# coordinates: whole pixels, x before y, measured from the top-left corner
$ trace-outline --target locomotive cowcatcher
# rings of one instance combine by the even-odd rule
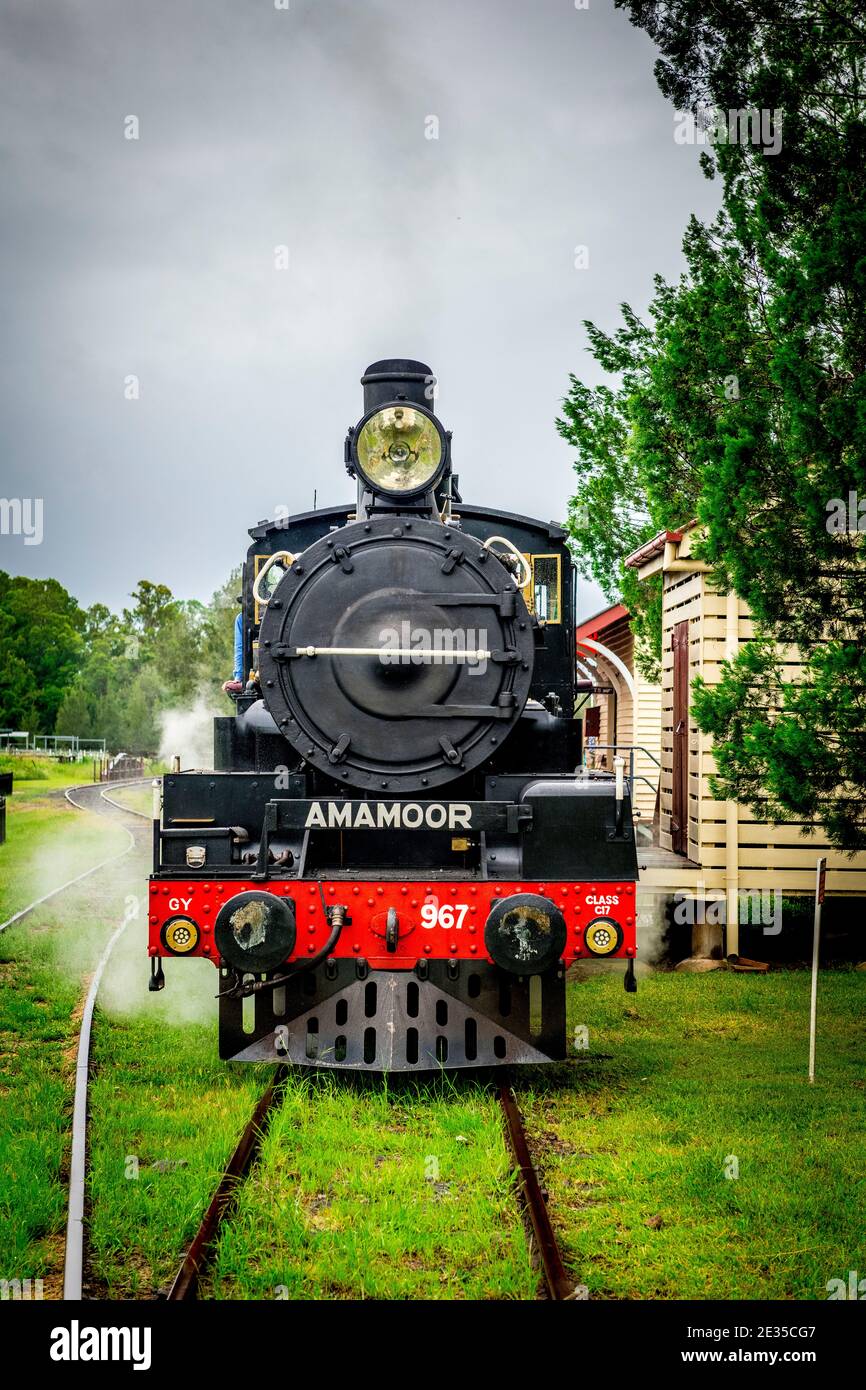
[[[364,414],[345,440],[345,466],[357,484],[356,502],[255,525],[243,573],[241,632],[245,675],[233,716],[214,719],[214,772],[173,772],[155,792],[149,926],[152,990],[164,986],[162,958],[199,956],[213,961],[218,979],[220,1056],[235,1061],[283,1060],[314,1067],[407,1071],[550,1061],[566,1055],[565,971],[585,957],[623,957],[626,989],[634,990],[637,866],[628,781],[581,770],[581,730],[575,707],[575,582],[564,530],[558,526],[462,501],[451,465],[451,441],[432,408],[435,381],[427,365],[393,358],[373,364],[363,376]]]

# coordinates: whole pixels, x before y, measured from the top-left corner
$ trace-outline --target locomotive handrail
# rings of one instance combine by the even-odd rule
[[[299,556],[284,550],[279,550],[269,557],[256,576],[253,585],[253,598],[260,607],[267,607],[269,600],[261,596],[259,589],[261,582],[270,569],[277,560],[286,560],[289,566],[293,564]]]
[[[635,753],[640,752],[649,758],[661,770],[661,763],[650,750],[640,745],[628,745],[620,743],[611,745],[594,744],[584,749],[584,759],[589,752],[612,751],[616,756],[618,749],[629,750],[629,768],[628,781],[632,787],[636,781],[643,781],[651,791],[657,794],[659,785],[645,775],[635,773]]]
[[[296,656],[314,657],[323,655],[340,656],[386,656],[390,658],[418,658],[427,657],[462,661],[477,660],[492,660],[494,653],[485,649],[455,650],[428,648],[356,647],[319,647],[311,646],[299,646],[294,649]]]
[[[612,751],[616,752],[619,749],[629,750],[632,754],[635,752],[642,752],[661,769],[660,760],[648,749],[640,745],[629,745],[622,743],[617,743],[612,745],[592,744],[592,751]],[[591,751],[588,747],[585,751]]]
[[[526,577],[522,582],[515,581],[519,589],[526,589],[532,581],[532,570],[525,557],[508,538],[500,535],[494,535],[486,539],[483,543],[483,549],[489,550],[494,542],[504,545],[522,567]]]

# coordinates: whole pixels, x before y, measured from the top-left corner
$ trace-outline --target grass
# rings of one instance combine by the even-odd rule
[[[57,790],[93,781],[93,761],[65,763],[45,758],[10,757],[0,755],[0,771],[14,773],[13,793],[7,800],[7,809],[15,804],[18,798],[33,793],[39,794],[52,790]]]
[[[0,935],[0,1097],[3,1101],[0,1128],[0,1278],[44,1278],[46,1297],[60,1296],[62,1285],[63,1232],[65,1228],[68,1151],[79,1013],[86,977],[92,969],[109,926],[122,915],[124,898],[116,883],[97,875]]]
[[[72,1017],[77,993],[69,984],[55,979],[47,966],[44,943],[35,943],[26,969],[7,958],[5,938],[0,937],[0,1094],[3,1118],[0,1127],[0,1278],[45,1278],[47,1296],[61,1296],[62,1234],[65,1222],[65,1182],[67,1111],[72,1069],[68,1050],[75,1038]]]
[[[130,888],[142,893],[144,865],[123,859],[41,906],[0,936],[0,1278],[44,1278],[46,1297],[61,1296],[69,1134],[79,1016],[88,977],[111,930],[126,910]],[[17,800],[8,803],[7,843],[0,847],[0,921],[79,872],[126,847],[127,835],[103,818],[75,810],[61,797]]]
[[[588,1025],[591,1047],[582,1060],[523,1087],[521,1099],[551,1193],[552,1206],[572,1268],[594,1298],[824,1299],[828,1280],[866,1267],[863,1080],[866,979],[861,972],[825,971],[820,982],[817,1084],[806,1080],[809,977],[805,971],[774,972],[768,976],[656,974],[642,981],[637,999],[625,995],[613,976],[570,987],[570,1022]]]
[[[96,816],[78,811],[62,798],[45,798],[7,803],[7,835],[5,844],[0,845],[0,922],[4,921],[36,898],[42,896],[103,859],[124,849],[128,843],[126,833]]]
[[[150,816],[152,812],[153,798],[151,784],[144,785],[126,786],[120,783],[113,786],[106,786],[105,790],[112,800],[129,809]]]
[[[588,1025],[591,1050],[560,1067],[518,1074],[518,1092],[571,1272],[597,1298],[825,1299],[827,1280],[865,1266],[862,1097],[863,975],[853,971],[826,971],[821,980],[818,1084],[805,1080],[808,974],[778,971],[767,977],[655,975],[643,981],[638,999],[623,995],[617,976],[569,984],[570,1022]],[[383,1085],[360,1088],[344,1077],[295,1076],[263,1146],[261,1162],[224,1234],[205,1293],[216,1298],[532,1298],[537,1287],[510,1191],[498,1113],[490,1095],[461,1079],[413,1088]],[[214,1181],[262,1086],[265,1073],[214,1065],[212,1025],[184,1030],[135,1019],[125,1035],[100,1031],[101,1067],[94,1102],[94,1268],[105,1289],[127,1297],[164,1282],[198,1221]],[[146,1183],[120,1181],[121,1162],[138,1145],[146,1159]]]
[[[32,795],[43,795],[48,792],[65,789],[72,786],[92,783],[94,760],[86,759],[81,762],[62,762],[49,758],[0,755],[0,772],[14,772],[13,792],[7,802],[8,807]],[[146,766],[143,775],[147,777],[159,776],[166,770],[165,765],[152,759]],[[113,795],[110,784],[106,783],[105,788]]]
[[[154,1003],[156,1014],[99,1019],[95,1040],[96,1075],[91,1085],[92,1116],[90,1164],[89,1297],[147,1298],[168,1284],[184,1250],[192,1238],[228,1158],[273,1068],[227,1067],[217,1060],[215,1022],[172,1025],[166,1016],[170,1006],[164,996]],[[214,1012],[215,973],[208,969],[208,997]],[[171,982],[177,990],[185,987],[178,973]]]
[[[532,1299],[538,1286],[514,1197],[495,1099],[479,1087],[446,1081],[393,1091],[386,1086],[356,1089],[348,1078],[294,1077],[264,1144],[259,1173],[243,1188],[237,1213],[223,1233],[208,1291],[217,1298]]]

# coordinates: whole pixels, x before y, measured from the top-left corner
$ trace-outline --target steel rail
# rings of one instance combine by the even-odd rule
[[[120,810],[126,814],[150,821],[152,818],[149,813],[140,811],[127,806],[111,797],[103,790],[100,798],[110,805]],[[141,779],[130,779],[120,784],[129,786],[144,785],[150,784],[154,779],[152,778],[145,778]]]
[[[39,906],[49,901],[70,887],[82,881],[103,868],[128,854],[134,847],[134,839],[128,828],[123,827],[131,842],[126,848],[96,864],[33,901],[0,924],[0,933],[26,916]],[[72,787],[65,790],[64,797],[72,805],[81,810],[92,809],[74,800],[70,792],[89,790],[99,784],[89,783]],[[129,814],[146,817],[144,813],[132,811],[111,799],[102,791],[101,796],[108,803]],[[141,784],[130,779],[128,785]],[[141,778],[142,782],[151,780]]]
[[[240,1185],[251,1169],[258,1155],[272,1112],[280,1102],[289,1072],[286,1066],[280,1065],[247,1124],[214,1193],[196,1234],[180,1266],[167,1296],[169,1301],[194,1301],[197,1297],[199,1278],[210,1261],[223,1220],[235,1203]]]
[[[86,1187],[88,1094],[92,1024],[99,987],[115,944],[136,914],[133,907],[127,911],[106,944],[89,985],[82,1017],[77,1046],[67,1221],[64,1266],[64,1301],[80,1301],[83,1296],[84,1226]],[[64,888],[81,880],[105,865],[125,856],[135,848],[135,836],[124,826],[130,842],[127,848],[67,883]],[[75,787],[65,793],[66,799],[79,809],[92,809],[74,800],[69,791],[80,791],[85,787]],[[125,813],[128,809],[100,792],[101,798]],[[55,896],[60,889],[47,896]],[[89,789],[95,784],[84,784]]]
[[[77,1048],[66,1240],[64,1266],[64,1300],[82,1300],[85,1195],[86,1179],[88,1091],[90,1060],[90,1045],[94,1010],[99,986],[115,944],[135,915],[134,910],[124,916],[107,943],[90,983],[83,1013]]]
[[[575,1286],[566,1271],[552,1225],[546,1201],[531,1156],[524,1125],[510,1084],[501,1084],[499,1091],[499,1099],[503,1111],[507,1136],[520,1186],[524,1206],[536,1243],[549,1295],[553,1301],[575,1300],[577,1296]]]

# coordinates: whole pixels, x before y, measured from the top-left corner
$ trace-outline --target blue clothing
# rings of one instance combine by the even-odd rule
[[[238,612],[235,623],[234,634],[234,671],[233,676],[234,680],[244,682],[244,645],[243,616],[242,612]]]

